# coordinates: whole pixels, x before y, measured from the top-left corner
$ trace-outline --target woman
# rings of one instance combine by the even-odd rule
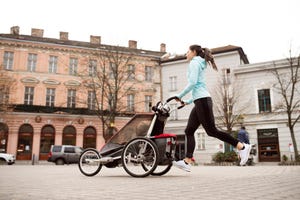
[[[238,149],[240,154],[241,160],[240,164],[243,165],[247,162],[251,148],[250,145],[246,144],[240,142],[229,134],[218,130],[215,125],[212,100],[206,86],[205,75],[207,64],[211,65],[213,69],[217,71],[217,67],[214,61],[214,59],[209,49],[205,48],[201,48],[201,46],[197,45],[193,45],[189,47],[189,50],[186,55],[188,61],[190,61],[188,68],[187,76],[188,80],[188,84],[182,92],[176,96],[180,99],[190,92],[192,92],[192,98],[186,101],[182,101],[186,104],[194,103],[194,107],[191,112],[189,117],[187,126],[185,130],[187,141],[187,150],[185,160],[175,161],[174,160],[173,165],[177,167],[186,171],[190,172],[194,149],[195,149],[195,141],[194,134],[198,127],[202,125],[208,135],[219,139],[232,145]]]

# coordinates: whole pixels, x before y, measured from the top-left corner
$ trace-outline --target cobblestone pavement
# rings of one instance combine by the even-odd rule
[[[300,200],[300,166],[257,166],[243,167],[231,166],[227,167],[223,166],[196,166],[192,168],[192,172],[188,173],[176,168],[172,168],[166,175],[158,177],[154,176],[150,176],[145,178],[134,178],[127,174],[123,168],[115,168],[111,169],[103,167],[99,174],[93,177],[87,177],[81,174],[77,165],[67,165],[63,166],[47,165],[18,165],[6,166],[0,166],[0,200],[7,200],[77,200],[85,199],[89,200],[100,199],[118,199],[122,200],[129,199],[133,200],[148,199],[166,200],[167,199],[189,199],[187,198],[206,200],[230,199],[253,200]]]

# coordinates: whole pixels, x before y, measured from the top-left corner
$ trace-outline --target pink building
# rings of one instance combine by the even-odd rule
[[[149,112],[149,104],[161,100],[160,81],[160,69],[159,62],[160,58],[165,52],[165,44],[160,44],[160,51],[150,51],[137,48],[137,42],[130,40],[128,47],[119,47],[101,44],[101,36],[90,36],[90,42],[85,42],[69,40],[67,32],[60,32],[60,39],[44,38],[42,29],[32,29],[31,35],[21,35],[18,27],[12,27],[10,34],[0,34],[0,53],[1,73],[0,104],[2,105],[0,113],[0,152],[8,152],[16,155],[18,160],[31,160],[34,154],[37,161],[46,159],[51,144],[70,144],[85,147],[93,147],[99,149],[105,142],[101,120],[93,111],[97,108],[101,100],[90,87],[92,78],[99,70],[103,70],[103,66],[109,66],[107,70],[113,70],[117,65],[100,56],[110,54],[111,58],[122,54],[122,59],[129,58],[126,63],[121,65],[123,72],[122,76],[127,77],[127,82],[121,86],[122,97],[118,103],[120,111],[115,121],[111,126],[115,129],[119,129],[130,119],[127,117],[137,112]],[[102,110],[109,112],[109,105],[106,100],[101,106]],[[9,78],[13,83],[7,82],[5,78]],[[107,96],[115,96],[108,93]],[[97,91],[101,89],[101,84]]]

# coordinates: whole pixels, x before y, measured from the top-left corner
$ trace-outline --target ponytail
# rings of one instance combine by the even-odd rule
[[[209,65],[211,65],[214,70],[218,71],[218,69],[215,63],[214,58],[212,54],[210,49],[206,48],[204,48],[202,49],[204,54],[204,58]]]
[[[196,51],[196,55],[202,57],[214,70],[218,71],[218,69],[215,63],[214,58],[212,54],[210,49],[208,48],[203,48],[199,45],[191,45],[189,50]]]

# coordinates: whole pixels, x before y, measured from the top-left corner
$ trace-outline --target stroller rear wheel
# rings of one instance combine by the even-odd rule
[[[102,164],[100,164],[100,159],[101,157],[97,150],[92,148],[88,148],[83,151],[79,159],[79,161],[78,165],[81,172],[83,174],[87,176],[93,176],[97,174],[98,174],[102,167]]]
[[[127,144],[124,148],[121,158],[123,167],[128,174],[134,177],[145,177],[149,175],[156,169],[158,161],[158,151],[157,147],[155,143],[149,139],[145,138],[135,138],[127,143]]]

